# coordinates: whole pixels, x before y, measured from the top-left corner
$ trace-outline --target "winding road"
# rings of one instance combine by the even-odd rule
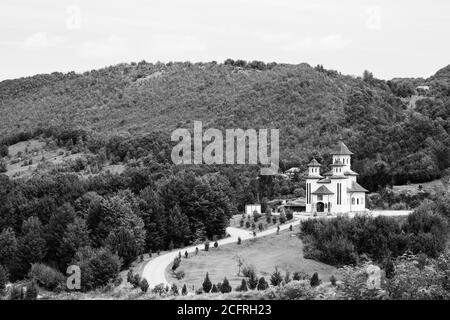
[[[170,285],[165,276],[165,272],[167,268],[173,261],[177,257],[180,251],[183,255],[185,253],[183,252],[194,253],[197,246],[201,250],[203,250],[204,246],[203,244],[195,246],[191,246],[180,249],[174,250],[168,253],[159,256],[149,261],[143,269],[142,277],[148,281],[150,289],[159,284]],[[219,246],[237,242],[239,236],[243,242],[244,241],[253,238],[253,233],[250,231],[232,227],[227,227],[226,232],[231,236],[217,241]],[[409,210],[391,210],[389,211],[382,210],[378,211],[372,211],[371,215],[375,217],[378,216],[407,216],[413,211]],[[290,225],[294,226],[299,225],[301,221],[312,218],[309,216],[300,216],[296,215],[296,219],[290,223],[289,222],[280,226],[280,231],[289,229]],[[263,237],[277,232],[277,228],[272,228],[256,233],[256,237]],[[335,216],[330,216],[326,218],[332,218]]]
[[[143,270],[142,277],[146,279],[149,284],[149,287],[152,288],[159,284],[170,285],[165,276],[166,269],[180,253],[185,254],[183,252],[194,253],[197,246],[200,250],[203,250],[204,246],[203,244],[196,246],[191,246],[176,250],[170,252],[159,256],[149,261]],[[217,241],[219,246],[237,242],[239,236],[243,242],[244,241],[253,238],[253,233],[247,230],[231,227],[227,227],[226,232],[231,236]],[[271,228],[261,232],[257,232],[256,237],[261,237],[276,233],[277,228]],[[295,226],[300,224],[301,219],[288,223],[280,225],[280,231],[288,229],[290,225]]]

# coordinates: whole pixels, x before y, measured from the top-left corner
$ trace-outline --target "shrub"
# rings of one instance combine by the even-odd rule
[[[6,285],[8,282],[8,273],[6,269],[1,265],[0,266],[0,296],[2,296],[3,295],[5,291]]]
[[[163,283],[156,285],[152,290],[153,293],[156,294],[161,295],[165,293],[166,292],[165,287]]]
[[[144,292],[146,293],[148,291],[149,285],[146,279],[144,279],[140,282],[139,286],[143,293]]]
[[[291,280],[290,274],[289,271],[287,271],[284,278],[284,283],[286,284],[290,282]]]
[[[207,272],[206,275],[202,285],[203,290],[205,293],[209,293],[211,291],[212,285],[212,284],[209,278],[209,274]]]
[[[23,300],[24,296],[23,295],[23,287],[21,286],[17,286],[13,285],[10,291],[10,293],[8,299],[11,300]]]
[[[28,276],[31,280],[36,282],[40,286],[48,290],[53,291],[57,289],[62,289],[64,285],[65,279],[64,275],[60,272],[46,265],[40,263],[36,263],[31,266]]]
[[[228,279],[225,277],[220,287],[220,292],[223,293],[228,293],[232,291],[231,285],[229,283]]]
[[[131,284],[133,284],[134,276],[133,271],[130,269],[127,274],[127,282]]]
[[[36,282],[32,281],[27,285],[26,290],[26,292],[24,298],[24,300],[36,300],[38,296],[39,292],[39,288]]]
[[[261,223],[259,223],[258,226],[258,228],[260,232],[264,230],[264,225]]]
[[[286,212],[285,216],[287,221],[289,221],[293,219],[293,211],[291,209],[287,209],[289,210],[286,210]]]
[[[216,285],[217,284],[213,284],[211,291],[211,293],[218,293],[219,291]]]
[[[281,284],[283,280],[283,278],[280,271],[279,271],[277,267],[276,267],[274,272],[272,273],[270,281],[273,286],[277,286]]]
[[[139,287],[141,283],[141,279],[139,275],[140,274],[136,274],[133,276],[133,280],[132,283],[134,288],[135,288]]]
[[[181,292],[183,296],[187,295],[187,293],[188,293],[186,284],[184,284],[182,288],[182,292]]]
[[[262,291],[262,290],[266,290],[269,286],[267,282],[264,277],[261,277],[258,282],[257,289],[257,290]]]
[[[272,223],[275,224],[277,223],[277,218],[275,217],[272,218]]]
[[[237,244],[240,245],[242,241],[241,237],[238,237]]]
[[[307,300],[314,299],[315,294],[310,285],[307,281],[303,280],[292,282],[279,288],[278,294],[280,299],[285,300]]]
[[[239,224],[241,228],[244,226],[244,220],[240,220]]]
[[[247,283],[245,279],[242,279],[241,281],[241,285],[239,286],[237,291],[241,291],[245,292],[248,291]]]
[[[279,217],[280,224],[284,224],[286,221],[286,215],[282,212]]]
[[[177,296],[179,295],[179,291],[177,285],[174,283],[173,283],[170,291],[172,295]]]
[[[183,279],[185,276],[185,272],[183,270],[179,270],[181,271],[177,271],[175,274],[175,277],[179,280]]]
[[[204,247],[204,251],[207,251],[205,252],[209,251],[210,244],[208,240],[206,243],[205,241]]]
[[[289,231],[293,231],[293,226],[291,224],[289,227]]]
[[[304,272],[299,272],[297,271],[293,273],[293,280],[299,281],[302,280],[309,280],[310,278],[310,276]]]
[[[247,229],[250,228],[251,224],[249,221],[246,221],[245,226]]]
[[[184,253],[185,259],[188,259],[189,255],[187,251],[185,251],[185,255]]]
[[[311,287],[315,287],[319,285],[320,285],[321,281],[319,278],[319,276],[317,272],[315,272],[312,277],[311,276],[310,283]]]
[[[242,268],[242,275],[245,277],[249,278],[256,275],[256,270],[254,266],[252,265],[244,265]]]
[[[390,279],[394,276],[395,270],[394,264],[392,260],[390,259],[388,259],[384,265],[385,275],[387,279]]]
[[[173,272],[179,267],[181,263],[181,259],[178,257],[176,257],[173,262],[172,266],[172,270]]]
[[[336,286],[337,279],[336,278],[333,274],[330,278],[330,283],[331,281],[332,286]]]
[[[266,217],[266,223],[269,224],[270,224],[271,220],[271,216],[269,215],[267,216]]]
[[[248,279],[248,287],[252,290],[253,290],[257,287],[258,283],[258,278],[256,277],[256,273],[251,273]]]
[[[217,248],[218,247],[218,243],[216,240],[214,243],[214,248]]]

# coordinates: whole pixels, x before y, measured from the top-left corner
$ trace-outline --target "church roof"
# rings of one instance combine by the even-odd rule
[[[331,181],[329,177],[325,177],[325,178],[318,181],[316,182],[319,183],[331,183]]]
[[[313,158],[309,164],[306,166],[311,167],[320,167],[321,165],[317,160]]]
[[[353,155],[353,154],[348,148],[342,141],[339,141],[338,143],[331,153],[331,155]]]
[[[351,186],[352,187],[346,190],[349,192],[368,192],[368,190],[364,188],[356,182],[353,181]]]
[[[324,186],[320,186],[316,191],[312,192],[312,194],[317,195],[333,195],[334,193],[327,188],[327,187],[323,185]]]
[[[359,174],[350,169],[349,169],[345,171],[344,174],[344,175],[349,176],[358,176]]]

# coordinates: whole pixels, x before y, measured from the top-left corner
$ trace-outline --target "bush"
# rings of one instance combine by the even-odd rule
[[[220,287],[220,292],[223,293],[228,293],[232,291],[231,285],[229,283],[228,279],[225,277]]]
[[[304,280],[309,280],[310,278],[310,276],[304,272],[299,272],[297,271],[293,273],[293,280],[297,281]]]
[[[248,287],[252,290],[253,290],[257,287],[258,283],[258,278],[256,277],[256,273],[251,273],[248,279]]]
[[[239,286],[237,291],[241,291],[245,292],[248,291],[247,283],[245,279],[242,279],[241,281],[241,285]]]
[[[252,265],[244,265],[241,271],[243,276],[249,278],[256,275],[256,270],[254,266]]]
[[[336,286],[337,280],[335,276],[333,274],[330,278],[330,282],[332,286]]]
[[[319,276],[317,272],[315,272],[312,277],[311,276],[310,283],[311,287],[315,287],[319,285],[320,285],[321,281],[319,278]]]
[[[141,278],[140,278],[139,274],[135,274],[133,277],[133,279],[132,283],[134,288],[140,287],[141,282]]]
[[[275,217],[272,218],[272,223],[275,224],[277,223],[277,218]]]
[[[172,266],[172,270],[173,272],[179,267],[181,263],[181,259],[178,257],[176,257],[173,262]]]
[[[205,293],[209,293],[211,291],[212,285],[212,284],[209,278],[209,274],[207,272],[204,280],[204,281],[202,285],[203,290]]]
[[[286,214],[285,216],[287,221],[289,221],[293,219],[293,211],[291,209],[287,209],[289,210],[286,210]]]
[[[185,272],[183,270],[179,270],[181,271],[177,271],[175,274],[175,278],[176,276],[177,280],[180,280],[184,278],[185,276]]]
[[[264,230],[264,225],[261,223],[259,223],[258,226],[258,228],[260,232]]]
[[[264,277],[261,277],[258,282],[257,289],[258,290],[260,291],[265,290],[269,287],[269,284],[267,282]]]
[[[277,286],[281,284],[283,280],[282,274],[281,273],[278,269],[277,267],[276,267],[274,272],[272,273],[270,281],[273,286]]]
[[[165,287],[163,283],[156,285],[152,290],[153,293],[158,295],[162,295],[162,294],[166,293]]]
[[[24,298],[24,300],[36,300],[38,296],[39,292],[39,288],[36,282],[32,281],[27,285],[26,290],[26,292]]]
[[[315,294],[310,285],[308,281],[303,280],[299,281],[295,281],[288,284],[280,288],[278,292],[280,299],[285,300],[310,300],[315,298]]]
[[[211,290],[211,293],[218,293],[219,291],[216,285],[217,284],[213,284],[213,286]]]
[[[208,240],[206,243],[205,241],[204,247],[204,251],[207,251],[205,252],[209,251],[210,244]]]
[[[15,285],[11,287],[10,293],[8,299],[11,300],[23,300],[24,298],[23,291],[23,287],[21,286],[17,286]]]
[[[284,224],[286,221],[286,215],[282,212],[281,214],[280,212],[279,220],[280,224]]]
[[[31,266],[28,276],[31,280],[36,282],[40,286],[48,290],[53,291],[57,289],[61,290],[65,284],[65,276],[60,272],[46,265],[40,263],[36,263]]]
[[[249,221],[246,221],[245,226],[247,229],[250,228],[251,224]]]
[[[218,243],[216,240],[214,243],[214,248],[217,248],[218,247]]]
[[[174,283],[173,283],[171,288],[170,293],[175,296],[178,296],[179,295],[179,291],[177,285]]]
[[[1,265],[0,266],[0,297],[4,294],[6,286],[6,285],[8,282],[8,273],[6,269]]]
[[[139,286],[142,291],[142,292],[146,293],[148,291],[149,287],[149,285],[146,279],[144,279],[140,282]]]
[[[184,284],[182,288],[182,292],[181,292],[183,296],[187,295],[187,293],[188,293],[186,284]]]
[[[387,279],[390,279],[394,276],[395,270],[394,264],[392,260],[390,259],[388,259],[384,265],[385,275]]]
[[[242,241],[241,237],[238,237],[237,244],[240,245]]]
[[[244,226],[244,220],[240,220],[239,224],[241,228]]]

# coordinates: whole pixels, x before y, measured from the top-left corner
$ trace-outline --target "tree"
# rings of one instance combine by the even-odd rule
[[[11,228],[5,228],[0,234],[0,265],[2,265],[9,270],[11,270],[15,261],[18,248],[18,243],[15,234],[14,230]]]
[[[212,285],[212,284],[209,278],[209,274],[207,272],[204,280],[204,281],[202,285],[203,290],[205,293],[209,293],[211,291]]]
[[[177,296],[179,295],[179,290],[176,284],[174,283],[173,283],[170,291],[172,295]]]
[[[189,256],[188,252],[186,250],[184,254],[185,258],[186,260]]]
[[[239,291],[248,291],[247,283],[245,279],[242,279],[241,284],[239,287]]]
[[[330,278],[330,283],[333,285],[331,286],[336,286],[337,279],[336,278],[333,274]]]
[[[240,245],[242,241],[241,237],[238,237],[237,244]]]
[[[24,299],[27,300],[36,300],[38,296],[39,292],[39,288],[35,281],[33,281],[27,285]]]
[[[214,243],[214,248],[217,248],[218,247],[218,243],[216,240]]]
[[[311,287],[315,287],[319,285],[320,285],[321,281],[319,278],[319,276],[317,272],[315,272],[312,277],[311,276],[310,283]]]
[[[253,290],[257,287],[258,283],[258,279],[255,272],[251,272],[249,275],[248,281],[248,285],[249,289]]]
[[[272,273],[270,281],[273,286],[277,286],[281,284],[283,280],[283,279],[281,272],[277,269],[279,268],[275,267],[275,271]]]
[[[44,261],[43,260],[46,254],[46,242],[43,235],[42,225],[40,221],[37,217],[31,217],[25,221],[22,226],[22,232],[23,236],[19,239],[18,244],[18,273],[19,277],[24,276],[28,271],[32,263]]]
[[[267,282],[264,277],[261,277],[258,282],[257,289],[258,290],[266,290],[269,286]]]
[[[213,284],[213,286],[211,290],[211,293],[218,293],[219,291],[216,285],[217,284]]]
[[[9,280],[8,279],[8,274],[6,269],[1,265],[0,266],[0,297],[2,296],[5,290],[7,284]]]
[[[185,283],[182,288],[182,294],[183,296],[187,295],[188,291],[187,293],[187,287]]]
[[[146,279],[144,279],[140,282],[139,286],[143,293],[144,292],[146,293],[148,291],[149,285]]]
[[[205,252],[209,251],[210,244],[209,241],[206,241],[204,245],[204,251],[207,251]]]
[[[0,144],[0,158],[5,157],[7,157],[9,155],[9,151],[8,146],[4,144]]]
[[[223,293],[228,293],[232,291],[231,285],[229,283],[228,279],[225,277],[220,287],[220,292]]]

